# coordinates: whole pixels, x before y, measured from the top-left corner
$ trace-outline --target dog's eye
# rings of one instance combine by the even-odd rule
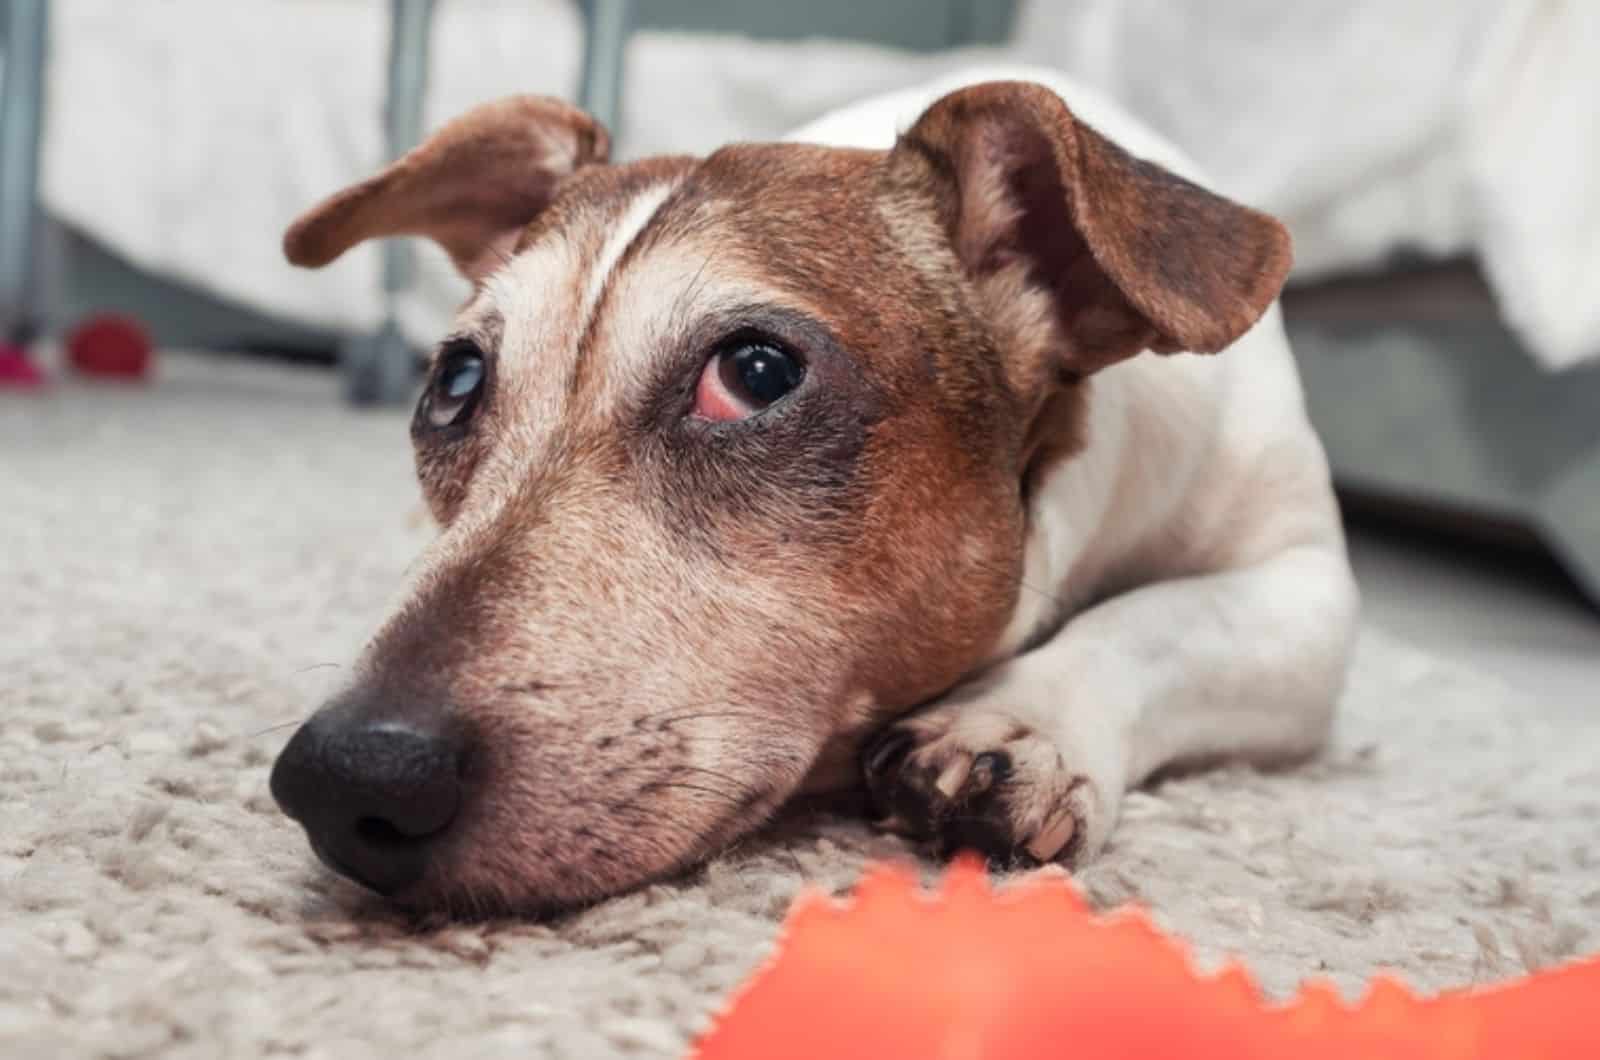
[[[804,365],[797,357],[773,343],[765,341],[743,341],[729,345],[712,357],[703,371],[698,384],[693,415],[700,418],[719,422],[745,418],[773,404],[798,387],[805,374]]]
[[[431,427],[442,428],[463,423],[471,416],[477,405],[483,388],[486,372],[484,359],[480,350],[470,343],[453,343],[441,352],[437,369],[427,394],[426,418]]]

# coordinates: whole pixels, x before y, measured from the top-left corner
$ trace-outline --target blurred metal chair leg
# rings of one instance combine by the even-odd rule
[[[374,334],[350,337],[341,353],[348,399],[359,405],[394,405],[409,400],[416,376],[416,355],[399,328],[396,300],[416,283],[415,251],[407,241],[387,240],[383,247],[384,321]],[[426,89],[430,26],[437,0],[393,0],[386,122],[387,149],[396,158],[419,142]],[[579,91],[580,104],[615,132],[620,119],[625,47],[633,20],[633,0],[584,0],[582,5],[586,23],[584,60]]]
[[[585,0],[582,4],[586,24],[583,63],[578,98],[579,105],[607,127],[615,137],[618,133],[621,119],[626,43],[633,27],[634,7],[632,0]]]
[[[398,405],[409,401],[417,372],[417,354],[398,326],[397,298],[415,285],[417,272],[414,246],[404,239],[389,239],[382,245],[382,282],[384,297],[384,319],[376,333],[350,337],[341,352],[347,398],[357,405]],[[426,93],[430,27],[437,0],[392,0],[391,33],[385,123],[386,145],[390,158],[397,158],[416,145],[421,137],[423,107]]]
[[[32,339],[40,325],[36,281],[38,224],[37,195],[48,12],[47,0],[8,0],[0,9],[6,16],[6,42],[3,85],[0,89],[0,341],[24,345]]]

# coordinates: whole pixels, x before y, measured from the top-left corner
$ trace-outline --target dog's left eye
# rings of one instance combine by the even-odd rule
[[[485,362],[481,351],[472,343],[459,343],[448,346],[441,352],[437,369],[427,395],[426,419],[432,427],[441,428],[464,423],[473,413],[479,401],[486,375]]]
[[[773,404],[797,388],[804,378],[805,367],[798,357],[772,342],[756,340],[731,343],[712,357],[703,370],[697,386],[693,414],[699,418],[719,422],[743,419]]]

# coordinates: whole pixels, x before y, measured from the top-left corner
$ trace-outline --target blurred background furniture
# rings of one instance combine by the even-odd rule
[[[1345,277],[1293,288],[1284,297],[1285,314],[1313,420],[1326,444],[1346,508],[1509,549],[1548,548],[1594,603],[1600,604],[1600,363],[1589,362],[1554,373],[1542,370],[1501,318],[1480,273],[1471,260],[1437,264],[1399,263],[1381,272]]]
[[[348,399],[357,404],[399,404],[410,398],[416,373],[416,353],[401,332],[395,299],[415,282],[415,250],[410,240],[392,239],[383,241],[382,287],[384,294],[384,316],[376,333],[352,335],[344,341],[340,357]],[[423,103],[427,85],[428,41],[436,0],[391,0],[391,22],[385,115],[385,138],[388,158],[398,158],[421,140]]]
[[[0,13],[0,30],[5,36],[4,64],[0,71],[0,342],[26,346],[32,339],[39,323],[37,319],[36,261],[38,149],[42,114],[47,13],[45,0],[10,0]]]
[[[418,354],[402,332],[395,300],[416,282],[415,247],[409,239],[384,240],[382,284],[385,297],[384,317],[376,333],[351,335],[342,342],[340,359],[348,398],[355,404],[399,405],[411,400],[417,375]],[[429,37],[437,0],[392,0],[385,124],[388,157],[397,158],[420,142],[429,57]],[[624,50],[633,20],[633,0],[579,0],[585,17],[584,58],[577,94],[578,103],[608,126],[614,126],[620,113]]]

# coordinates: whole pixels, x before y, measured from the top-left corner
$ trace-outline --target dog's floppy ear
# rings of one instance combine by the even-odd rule
[[[935,102],[902,137],[889,156],[890,173],[898,182],[932,186],[939,220],[988,312],[1026,345],[1052,347],[1058,371],[1078,377],[1143,350],[1213,352],[1225,348],[1251,326],[1275,298],[1291,264],[1290,238],[1273,218],[1221,198],[1153,164],[1131,156],[1073,116],[1058,96],[1042,86],[1020,82],[994,82],[959,90]]]
[[[520,230],[548,205],[561,181],[582,166],[607,160],[610,139],[604,128],[583,112],[551,97],[517,96],[480,105],[442,127],[426,141],[381,172],[330,197],[300,217],[286,232],[283,251],[293,265],[323,267],[363,240],[394,235],[425,235],[444,247],[462,274],[476,281],[493,268]]]

